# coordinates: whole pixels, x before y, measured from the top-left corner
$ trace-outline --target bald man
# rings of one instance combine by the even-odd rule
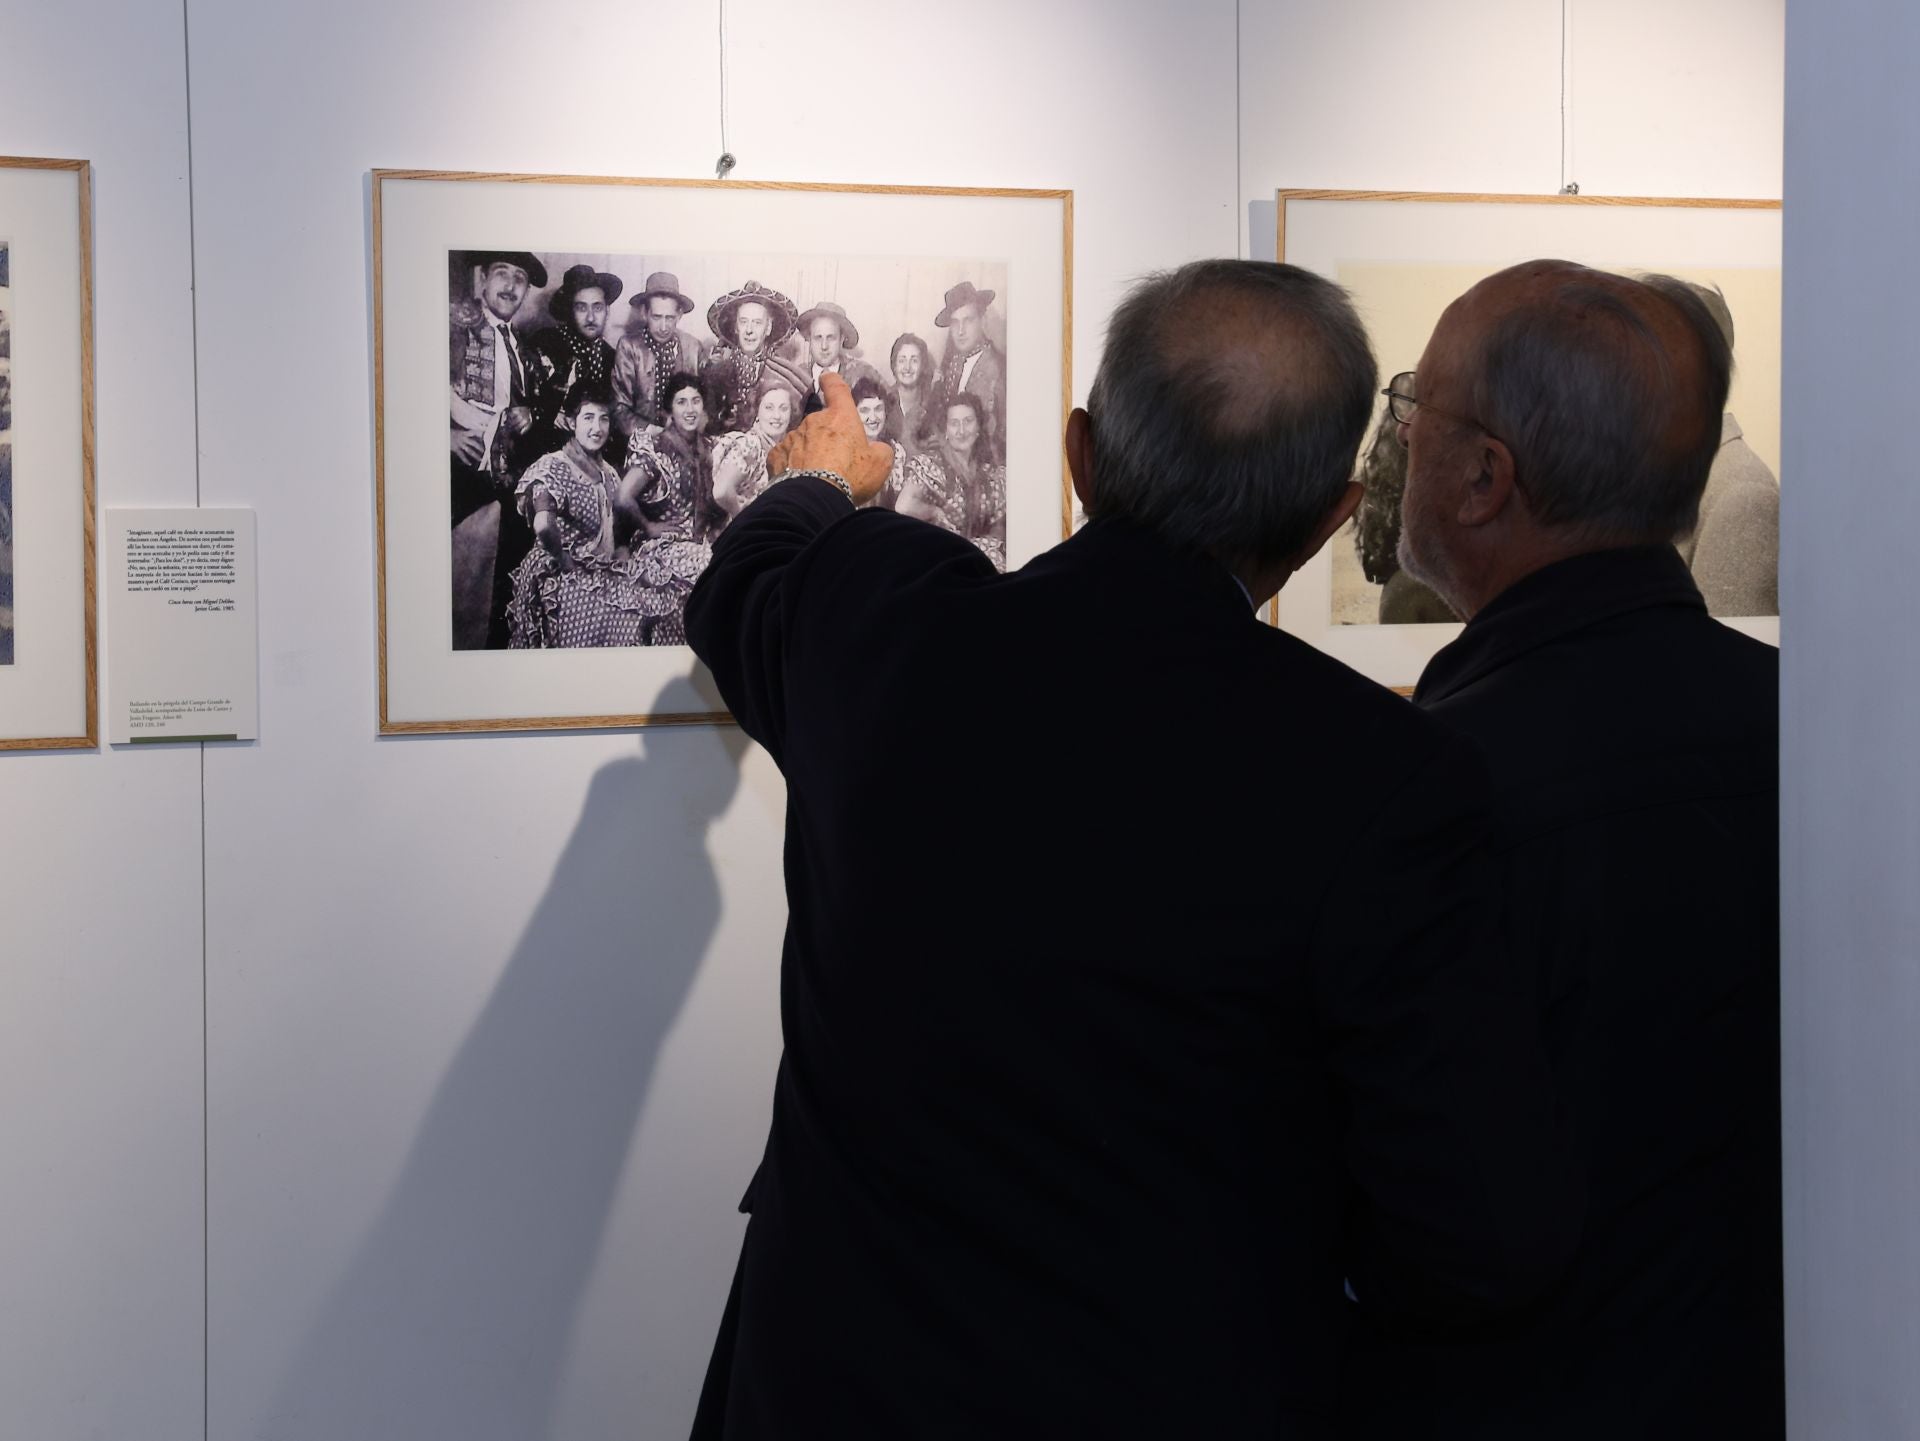
[[[1713,621],[1673,541],[1691,530],[1720,440],[1731,359],[1725,338],[1689,287],[1667,277],[1626,278],[1545,260],[1507,270],[1479,284],[1446,310],[1414,372],[1396,377],[1391,404],[1409,455],[1399,559],[1468,623],[1422,675],[1416,705],[1472,744],[1491,772],[1509,932],[1517,954],[1532,957],[1557,1083],[1571,1113],[1591,1197],[1579,1256],[1569,1277],[1529,1311],[1443,1342],[1355,1306],[1360,1329],[1345,1388],[1351,1437],[1764,1439],[1783,1435],[1778,1121],[1777,652]]]
[[[1145,281],[1116,312],[1087,407],[1068,422],[1067,457],[1089,524],[1049,551],[1045,503],[1012,516],[1008,574],[960,535],[862,502],[886,481],[892,456],[867,437],[843,380],[822,375],[827,404],[769,464],[778,480],[727,528],[686,608],[687,635],[733,713],[787,777],[787,930],[781,989],[785,1049],[739,1266],[695,1432],[700,1436],[1271,1440],[1330,1436],[1344,1285],[1407,1325],[1463,1324],[1538,1293],[1569,1255],[1578,1224],[1578,1180],[1560,1143],[1527,994],[1493,938],[1480,767],[1431,718],[1258,619],[1257,610],[1353,511],[1352,468],[1379,381],[1362,326],[1339,288],[1290,266],[1209,260]]]

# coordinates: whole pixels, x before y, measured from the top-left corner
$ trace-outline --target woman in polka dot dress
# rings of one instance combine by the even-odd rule
[[[972,394],[964,392],[947,398],[941,430],[906,464],[903,485],[896,507],[898,513],[933,523],[975,543],[1000,571],[1005,569],[1006,474],[1004,467],[994,462],[985,435],[982,403]]]
[[[531,525],[537,542],[513,572],[508,616],[512,648],[587,647],[639,644],[642,618],[635,583],[626,569],[616,566],[612,501],[619,476],[601,455],[611,430],[612,396],[606,381],[580,383],[568,398],[565,414],[571,436],[562,449],[538,458],[523,474],[516,493],[517,508]]]
[[[747,431],[730,433],[721,437],[714,452],[715,498],[728,520],[740,511],[772,483],[766,465],[768,454],[802,416],[802,398],[782,379],[764,375],[757,389],[753,426]]]
[[[629,567],[638,588],[642,616],[642,645],[685,645],[683,614],[685,599],[709,561],[711,542],[726,520],[715,499],[703,393],[697,376],[682,372],[668,378],[662,395],[668,425],[636,433],[630,444],[625,475],[616,497],[616,521],[631,534]]]

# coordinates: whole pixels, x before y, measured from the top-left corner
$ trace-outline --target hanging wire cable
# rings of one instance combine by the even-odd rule
[[[716,164],[716,178],[725,179],[737,163],[728,145],[727,128],[727,55],[726,0],[717,0],[718,34],[719,122],[721,153]]]
[[[1235,40],[1234,53],[1235,75],[1235,223],[1238,254],[1245,259],[1250,253],[1250,220],[1238,213],[1246,203],[1246,195],[1242,154],[1243,147],[1244,113],[1242,106],[1242,25],[1240,0],[1235,0]]]
[[[1561,0],[1560,53],[1560,194],[1578,194],[1578,186],[1568,181],[1568,136],[1567,113],[1568,77],[1568,13],[1570,0]]]

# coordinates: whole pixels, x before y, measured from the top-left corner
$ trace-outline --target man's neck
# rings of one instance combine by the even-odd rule
[[[1257,611],[1276,596],[1293,571],[1287,568],[1263,569],[1244,562],[1238,564],[1221,561],[1222,565],[1246,598],[1250,609]]]
[[[1639,547],[1658,543],[1648,538],[1619,536],[1577,538],[1537,531],[1524,543],[1500,548],[1463,580],[1458,596],[1442,596],[1465,620],[1471,620],[1501,595],[1526,578],[1554,564],[1586,554]]]
[[[1276,578],[1243,571],[1231,570],[1229,572],[1246,595],[1252,608],[1258,610],[1273,600],[1283,587],[1286,576]]]

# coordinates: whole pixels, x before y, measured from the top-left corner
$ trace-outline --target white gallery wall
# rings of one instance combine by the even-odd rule
[[[377,740],[367,177],[373,166],[677,176],[710,176],[720,147],[713,5],[343,0],[325,8],[191,0],[205,501],[259,508],[263,742],[207,758],[211,1433],[215,1441],[457,1437],[478,1441],[685,1436],[745,1225],[736,1208],[764,1139],[777,1060],[783,792],[774,768],[732,730]],[[1077,191],[1079,355],[1094,355],[1108,301],[1136,271],[1234,248],[1232,4],[1190,6],[1171,32],[1147,4],[990,4],[959,17],[947,7],[729,1],[729,139],[744,178],[1067,187]]]
[[[49,5],[0,0],[0,153],[86,154],[97,163],[102,504],[192,502],[195,319],[202,499],[259,511],[261,742],[206,750],[203,933],[200,756],[195,748],[0,758],[0,803],[14,824],[0,870],[1,1180],[0,1435],[285,1441],[388,1437],[681,1437],[688,1425],[744,1221],[733,1209],[759,1155],[777,1056],[783,795],[778,773],[731,729],[377,740],[368,171],[384,166],[704,177],[719,149],[714,4],[350,0],[324,7],[237,0]],[[1073,188],[1076,193],[1075,394],[1090,382],[1105,314],[1132,275],[1201,255],[1249,253],[1248,209],[1280,185],[1553,191],[1562,175],[1559,0],[985,3],[969,7],[728,0],[730,140],[744,178]],[[1777,196],[1781,163],[1782,0],[1576,0],[1569,9],[1565,154],[1587,192]],[[193,177],[190,240],[186,174],[189,59]]]
[[[1475,0],[1470,4],[1419,4],[1406,0],[1242,4],[1240,177],[1244,202],[1271,203],[1278,187],[1551,194],[1570,181],[1588,195],[1780,198],[1785,0],[1565,0]],[[1266,226],[1253,252],[1272,257],[1271,211]],[[1380,359],[1389,370],[1415,360]]]
[[[201,749],[191,744],[118,751],[0,754],[0,1156],[0,1437],[137,1437],[179,1441],[202,1434]],[[98,503],[102,505],[194,505],[193,323],[183,35],[178,7],[86,0],[60,4],[0,3],[0,154],[93,160]],[[33,283],[15,267],[13,285]]]

